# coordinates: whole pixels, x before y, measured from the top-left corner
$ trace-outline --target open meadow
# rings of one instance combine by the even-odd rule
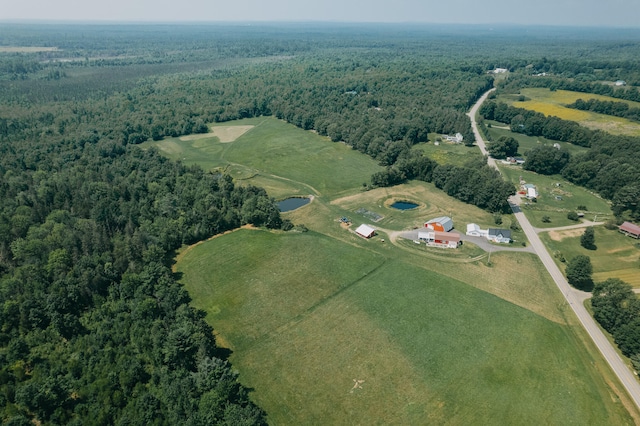
[[[609,230],[602,226],[594,227],[596,250],[588,250],[580,245],[580,237],[585,229],[546,232],[539,235],[551,253],[560,252],[567,261],[578,255],[585,255],[590,257],[593,268],[593,278],[595,282],[602,282],[609,278],[618,278],[630,284],[636,288],[640,288],[640,242],[635,239],[625,236],[616,230]],[[556,257],[556,263],[561,263]]]
[[[640,136],[640,124],[626,119],[592,112],[579,110],[565,107],[579,99],[586,100],[593,99],[605,101],[624,102],[634,107],[640,107],[640,103],[622,100],[606,96],[561,90],[553,91],[543,88],[528,88],[520,90],[520,95],[508,95],[499,98],[510,105],[539,112],[547,116],[555,116],[562,119],[573,121],[593,130],[599,129],[614,134],[636,136]],[[524,102],[517,99],[521,95],[525,97]]]
[[[467,222],[493,227],[493,215],[448,197],[431,184],[420,182],[364,191],[362,185],[379,167],[373,160],[345,146],[268,117],[229,123],[255,126],[232,142],[223,144],[215,138],[175,142],[183,151],[173,153],[156,143],[167,155],[182,155],[186,163],[190,153],[212,169],[245,171],[239,181],[263,185],[275,197],[314,194],[312,203],[282,215],[297,224],[304,224],[308,232],[240,229],[182,250],[175,266],[196,307],[205,311],[221,346],[231,349],[231,360],[243,384],[253,389],[252,398],[266,410],[271,424],[527,424],[633,424],[628,408],[636,415],[611,372],[590,343],[537,257],[530,253],[494,252],[489,265],[487,253],[470,243],[458,252],[433,249],[397,238],[397,232],[423,226],[424,220],[443,215],[452,216],[457,229],[464,231]],[[367,241],[352,231],[364,222],[378,229],[377,236]],[[394,201],[411,201],[419,207],[402,211],[390,207]],[[198,140],[217,147],[205,151],[193,146]],[[347,217],[352,225],[341,224],[339,218]]]
[[[530,423],[542,420],[547,424],[630,423],[616,397],[601,380],[598,364],[581,346],[574,327],[561,320],[567,312],[558,293],[551,297],[551,313],[559,323],[429,268],[429,258],[377,252],[378,240],[356,240],[351,245],[314,233],[283,234],[256,230],[241,230],[199,245],[184,255],[177,268],[197,307],[204,309],[218,333],[219,343],[233,350],[231,361],[241,371],[240,380],[254,390],[255,400],[266,409],[273,424],[407,424],[432,423],[467,424]],[[545,279],[532,284],[553,291],[552,283]],[[511,268],[511,262],[502,262],[498,267],[505,275]],[[536,262],[531,256],[521,263]]]

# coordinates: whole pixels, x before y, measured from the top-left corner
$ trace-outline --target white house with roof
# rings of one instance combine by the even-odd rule
[[[458,143],[462,143],[463,141],[463,136],[461,133],[457,133],[453,136],[447,135],[443,135],[446,140],[450,142]]]
[[[491,241],[498,243],[507,243],[511,242],[511,231],[506,229],[489,228],[487,238]]]
[[[486,230],[481,229],[479,225],[474,223],[469,223],[471,224],[467,224],[467,228],[466,235],[470,236],[483,237],[487,238],[488,236],[488,230],[484,229]]]

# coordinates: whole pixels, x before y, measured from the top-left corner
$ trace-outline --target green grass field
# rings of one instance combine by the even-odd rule
[[[572,326],[561,320],[567,312],[558,293],[551,297],[550,313],[555,321],[442,273],[431,271],[427,259],[398,250],[393,254],[378,251],[379,241],[356,238],[348,244],[313,232],[295,234],[271,233],[259,230],[241,230],[196,246],[184,254],[177,266],[196,306],[205,310],[217,330],[219,342],[234,351],[230,361],[240,370],[242,383],[254,389],[254,399],[267,410],[272,424],[414,424],[437,423],[460,424],[578,424],[631,423],[620,404],[605,386],[590,354],[584,351]],[[493,268],[476,264],[475,268],[498,269],[504,275],[515,265],[498,256]],[[520,258],[524,270],[536,266],[534,257]],[[534,284],[552,292],[553,286],[547,278]]]
[[[537,111],[548,116],[555,116],[566,120],[575,121],[588,128],[603,130],[613,134],[636,136],[640,136],[640,124],[629,120],[607,115],[567,108],[564,106],[574,102],[578,99],[595,99],[607,101],[624,102],[634,107],[640,107],[640,103],[622,100],[606,96],[561,90],[553,91],[543,88],[528,88],[520,90],[520,94],[525,96],[525,102],[518,101],[518,95],[508,95],[500,97],[500,100],[516,107]]]
[[[263,187],[274,197],[281,198],[291,195],[329,195],[360,187],[369,180],[372,174],[383,169],[374,160],[355,151],[345,144],[329,142],[327,138],[322,137],[271,117],[260,117],[223,124],[226,126],[255,126],[232,142],[222,143],[215,137],[185,141],[178,138],[171,138],[156,142],[148,142],[143,146],[155,146],[169,157],[190,164],[197,164],[207,170],[218,169],[225,171],[238,180]]]
[[[595,282],[600,282],[610,278],[619,278],[635,287],[640,289],[640,248],[638,240],[624,236],[616,230],[608,230],[602,226],[596,226],[595,230],[596,250],[587,250],[580,245],[580,236],[584,230],[559,231],[539,234],[541,238],[551,252],[560,251],[568,261],[579,254],[590,256],[594,273],[593,277]],[[556,263],[560,264],[557,258]]]
[[[162,141],[158,146],[169,156],[238,174],[238,181],[264,185],[274,197],[314,193],[314,201],[282,216],[309,228],[309,232],[289,232],[242,229],[182,250],[175,267],[197,307],[203,309],[216,332],[219,344],[232,350],[231,360],[240,373],[240,381],[254,390],[251,397],[267,411],[271,424],[532,424],[632,424],[617,382],[576,321],[537,257],[529,253],[494,252],[489,267],[486,253],[470,243],[454,254],[390,238],[394,232],[419,227],[431,217],[451,215],[457,228],[464,231],[468,222],[494,227],[491,214],[448,197],[432,185],[421,181],[363,192],[362,185],[379,167],[374,161],[344,146],[269,117],[225,124],[255,126],[232,142],[221,143],[218,138]],[[363,222],[378,228],[378,237],[365,241],[352,231]],[[389,207],[395,201],[414,201],[419,207],[403,212]],[[338,219],[345,215],[353,221],[350,229],[341,226]],[[377,223],[362,210],[380,215]]]

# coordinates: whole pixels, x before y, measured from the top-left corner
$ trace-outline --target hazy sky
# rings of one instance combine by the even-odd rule
[[[2,0],[0,8],[0,20],[43,20],[176,21],[312,21],[462,23],[492,24],[497,23],[596,26],[617,26],[640,27],[640,0],[386,0],[316,0],[312,2],[301,0],[71,0]]]

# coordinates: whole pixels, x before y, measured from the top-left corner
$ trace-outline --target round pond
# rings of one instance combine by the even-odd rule
[[[397,201],[392,204],[391,203],[391,207],[399,210],[409,210],[418,207],[418,204],[406,201]]]
[[[278,202],[278,207],[281,212],[286,212],[294,210],[307,204],[312,200],[306,197],[291,197]]]

